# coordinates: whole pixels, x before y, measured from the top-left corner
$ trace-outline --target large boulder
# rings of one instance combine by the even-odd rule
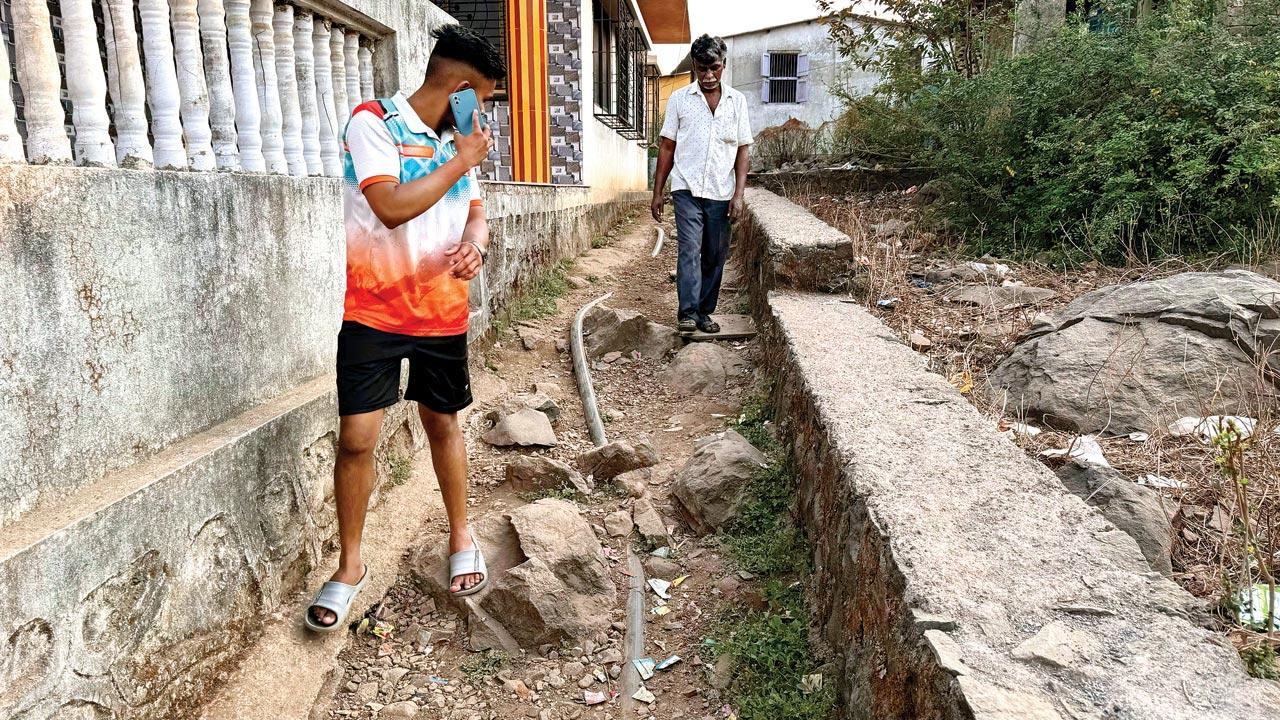
[[[418,582],[441,604],[454,607],[466,620],[472,650],[488,649],[508,636],[521,648],[532,650],[543,644],[580,643],[609,628],[617,591],[608,571],[601,546],[590,526],[572,503],[546,498],[503,514],[491,515],[477,522],[472,530],[485,553],[490,576],[488,587],[464,601],[451,595],[448,588],[447,544],[442,535],[432,548],[418,548],[411,559],[411,568]]]
[[[1280,282],[1241,269],[1214,273],[1185,273],[1158,280],[1105,287],[1081,296],[1060,311],[1039,319],[1023,336],[1011,355],[994,370],[988,381],[1005,406],[1054,427],[1085,433],[1125,434],[1136,431],[1157,432],[1179,417],[1244,412],[1248,391],[1258,385],[1258,362],[1267,362],[1273,372],[1280,372],[1280,355],[1267,355],[1280,342]]]
[[[656,465],[660,461],[657,452],[646,438],[633,443],[625,441],[614,441],[602,446],[594,448],[579,455],[577,462],[582,473],[589,475],[596,481],[606,482],[623,473]]]
[[[549,447],[557,445],[557,439],[547,414],[534,409],[526,407],[506,416],[498,415],[495,424],[482,435],[483,440],[495,446],[532,446]]]
[[[678,346],[680,341],[677,331],[671,327],[652,322],[645,316],[635,311],[598,305],[583,318],[583,340],[586,351],[591,357],[599,357],[611,352],[619,352],[625,355],[637,350],[642,356],[653,359],[659,359]]]
[[[671,490],[676,505],[694,530],[701,535],[715,532],[740,513],[749,498],[748,491],[751,483],[768,464],[767,457],[734,430],[727,430],[699,441],[696,451],[676,475]]]
[[[555,459],[534,455],[520,455],[509,461],[505,473],[506,480],[511,488],[518,491],[529,491],[560,488],[571,486],[583,494],[589,494],[592,489],[591,484],[579,473],[567,464]]]
[[[1110,467],[1070,460],[1055,471],[1067,489],[1101,511],[1116,527],[1132,536],[1153,569],[1167,576],[1172,574],[1171,553],[1172,530],[1158,492],[1130,481]]]
[[[681,394],[692,395],[713,395],[724,391],[729,381],[739,376],[746,367],[746,363],[735,353],[715,343],[695,341],[678,352],[662,376],[664,382]]]

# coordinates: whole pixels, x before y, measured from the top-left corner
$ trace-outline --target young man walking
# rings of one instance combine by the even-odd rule
[[[749,159],[749,145],[753,142],[745,96],[721,82],[726,53],[724,40],[704,34],[692,43],[691,53],[696,81],[670,95],[661,137],[651,209],[654,220],[662,221],[665,184],[670,176],[678,239],[677,283],[679,303],[678,328],[683,334],[699,330],[714,334],[721,329],[711,316],[717,305],[724,264],[729,252],[730,222],[741,218]]]
[[[450,524],[450,590],[461,595],[477,592],[487,580],[483,557],[467,526],[467,456],[456,413],[471,403],[467,361],[468,283],[481,270],[490,238],[474,169],[489,155],[491,134],[474,113],[472,134],[455,133],[449,94],[469,88],[475,91],[482,109],[507,71],[503,58],[481,35],[457,25],[447,25],[432,33],[436,40],[422,85],[411,94],[363,103],[354,111],[344,134],[344,211],[347,246],[347,280],[344,317],[338,338],[337,387],[340,428],[334,479],[341,552],[337,572],[325,583],[307,611],[306,626],[321,633],[343,628],[354,598],[369,577],[361,552],[362,531],[375,474],[374,454],[385,408],[399,401],[401,359],[410,361],[406,400],[417,401]]]

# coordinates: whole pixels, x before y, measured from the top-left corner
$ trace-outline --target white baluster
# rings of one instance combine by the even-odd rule
[[[0,37],[0,162],[12,162],[21,163],[25,159],[21,136],[16,128],[16,112],[10,90],[10,70],[7,47],[7,43]]]
[[[341,29],[334,27],[331,32],[330,44],[332,68],[332,82],[334,94],[334,109],[336,121],[335,134],[338,138],[339,153],[341,154],[341,138],[350,114],[346,91],[345,34]]]
[[[204,70],[196,0],[170,0],[175,65],[180,97],[181,120],[186,142],[189,163],[192,170],[207,171],[215,169],[216,165],[211,140],[209,94]]]
[[[293,30],[294,22],[293,6],[288,5],[276,5],[273,19],[275,46],[276,72],[281,107],[283,150],[289,174],[304,177],[307,173],[306,161],[303,153],[302,132],[302,120],[295,67]]]
[[[339,157],[338,136],[332,77],[332,66],[330,58],[330,31],[328,21],[317,21],[313,29],[314,69],[321,157],[325,176],[337,176],[341,174],[341,165]]]
[[[138,0],[143,36],[143,47],[147,76],[147,91],[151,117],[151,130],[154,143],[155,166],[159,168],[185,169],[188,165],[186,152],[183,146],[183,130],[180,119],[180,93],[177,81],[167,0]]]
[[[249,13],[249,0],[224,0],[226,15],[227,33],[235,107],[235,122],[242,168],[247,171],[261,172],[266,170],[266,164],[262,149],[261,118],[253,57],[253,43]]]
[[[282,130],[282,113],[276,67],[273,27],[273,0],[251,0],[250,12],[258,93],[261,114],[262,148],[269,172],[283,174],[289,171],[284,153]]]
[[[110,136],[110,118],[106,110],[106,80],[97,42],[98,30],[94,17],[93,0],[61,0],[64,41],[67,90],[73,106],[73,121],[75,128],[75,157],[79,164],[93,166],[116,166],[115,146]],[[8,76],[7,60],[3,70]],[[4,91],[8,92],[6,76]]]
[[[361,95],[364,100],[368,100],[375,99],[375,93],[373,79],[373,73],[372,52],[369,47],[362,45],[359,50],[359,78]]]
[[[218,168],[225,170],[239,170],[241,165],[237,141],[235,110],[227,45],[227,31],[222,0],[198,0],[197,5],[199,17],[206,80],[209,93],[210,123],[212,135],[212,145]]]
[[[132,0],[103,0],[103,10],[108,77],[113,102],[117,157],[119,164],[124,167],[151,166],[153,161],[146,110],[146,88],[144,82]]]
[[[359,34],[352,32],[346,32],[344,52],[346,87],[348,109],[348,117],[367,98],[363,97],[360,90],[359,67]]]
[[[51,23],[47,4],[38,0],[18,0],[12,3],[13,33],[16,41],[15,47],[17,78],[23,94],[27,141],[27,156],[31,163],[69,163],[72,159],[71,145],[65,127],[65,113],[60,100],[61,78],[51,30]]]
[[[315,64],[313,44],[313,16],[309,13],[297,12],[294,21],[294,41],[296,78],[300,105],[302,142],[308,175],[323,175],[323,162],[321,157],[317,97],[314,72]]]

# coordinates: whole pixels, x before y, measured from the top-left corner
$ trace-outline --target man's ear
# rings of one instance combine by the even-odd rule
[[[463,90],[471,88],[473,84],[466,80],[462,80],[457,84],[452,92],[459,92]]]

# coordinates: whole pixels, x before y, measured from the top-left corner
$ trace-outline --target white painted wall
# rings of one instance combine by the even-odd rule
[[[592,0],[582,0],[581,23],[581,51],[582,62],[581,81],[583,124],[583,183],[591,187],[592,200],[596,202],[608,201],[627,191],[644,191],[648,184],[647,150],[634,140],[627,140],[595,118],[593,32]]]
[[[880,79],[878,74],[859,70],[840,55],[829,37],[826,27],[814,20],[725,38],[728,49],[728,61],[724,80],[744,94],[747,99],[753,133],[782,124],[793,117],[815,128],[839,115],[843,109],[840,101],[830,90],[834,87],[844,87],[858,94],[868,94]],[[803,103],[761,103],[761,57],[768,52],[795,52],[808,54],[810,67],[808,101]]]

